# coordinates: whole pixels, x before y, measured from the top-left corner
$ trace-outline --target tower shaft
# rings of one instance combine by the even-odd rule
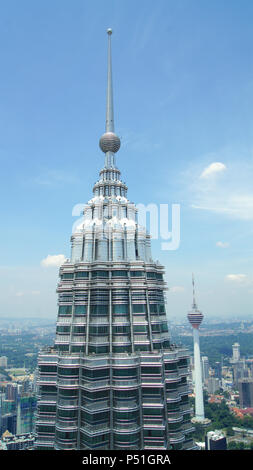
[[[199,331],[197,328],[193,328],[194,346],[194,361],[195,383],[195,416],[196,420],[201,421],[205,420],[204,411],[203,391],[202,378],[201,363],[200,356],[199,335]]]

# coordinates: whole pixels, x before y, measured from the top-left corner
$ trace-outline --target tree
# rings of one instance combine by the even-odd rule
[[[232,442],[229,442],[227,447],[229,451],[230,450],[236,450],[237,448],[237,443],[234,441],[230,441]]]
[[[226,430],[226,435],[229,436],[233,436],[234,434],[234,430],[233,432],[232,426],[229,426]]]

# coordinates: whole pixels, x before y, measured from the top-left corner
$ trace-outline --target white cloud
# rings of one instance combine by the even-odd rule
[[[220,162],[214,162],[207,167],[206,167],[202,173],[201,172],[200,178],[208,178],[224,171],[225,169],[226,171],[226,165]]]
[[[244,282],[248,280],[247,277],[247,275],[243,274],[228,274],[228,276],[227,274],[225,278],[228,282],[229,281],[240,283]]]
[[[29,290],[25,291],[18,291],[15,293],[15,297],[21,297],[35,295],[40,295],[40,291],[36,290],[28,291]]]
[[[229,243],[227,242],[218,241],[216,244],[217,247],[223,248],[227,248],[229,245]]]
[[[248,194],[242,195],[229,194],[224,187],[223,189],[219,188],[216,193],[211,194],[211,193],[204,195],[204,197],[196,203],[192,204],[192,208],[205,210],[223,214],[236,219],[247,220],[253,220],[253,195]]]
[[[49,255],[41,261],[41,266],[46,267],[58,267],[62,265],[66,260],[65,256],[62,254],[58,254],[60,255]]]
[[[23,291],[19,291],[15,293],[15,296],[18,297],[23,297],[24,296],[24,292]]]
[[[189,193],[190,205],[193,208],[211,212],[225,216],[234,219],[248,221],[253,220],[253,193],[252,189],[253,167],[252,159],[247,154],[247,159],[240,154],[236,155],[232,151],[228,152],[222,151],[220,156],[230,160],[229,167],[223,173],[223,178],[207,177],[218,169],[217,162],[208,166],[202,173],[200,178],[200,168],[201,162],[190,167],[185,171],[184,177],[188,179],[184,182],[185,186]],[[224,170],[223,165],[218,172]],[[219,156],[214,154],[212,157]],[[202,159],[206,159],[205,155]]]
[[[180,286],[174,286],[169,288],[169,292],[175,293],[182,292],[185,290],[184,287]]]

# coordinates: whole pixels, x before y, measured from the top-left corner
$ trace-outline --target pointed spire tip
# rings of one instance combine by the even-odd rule
[[[108,62],[107,78],[107,90],[106,113],[106,132],[102,136],[99,141],[99,145],[102,151],[106,154],[109,152],[115,154],[119,150],[120,146],[120,140],[118,136],[114,132],[114,122],[113,99],[112,74],[111,48],[111,39],[110,37],[112,33],[112,29],[108,27],[107,31],[108,37],[108,57],[107,64]]]

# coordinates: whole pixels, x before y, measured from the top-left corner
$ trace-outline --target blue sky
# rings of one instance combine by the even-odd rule
[[[103,164],[103,156],[97,144],[105,126],[106,59],[107,49],[106,28],[111,27],[114,32],[112,40],[115,117],[116,130],[123,143],[116,161],[129,188],[128,197],[136,203],[181,204],[181,244],[177,251],[162,251],[160,240],[153,242],[153,257],[165,265],[168,284],[168,317],[184,317],[191,303],[191,272],[195,273],[199,306],[208,317],[231,316],[245,317],[252,314],[253,276],[252,270],[253,200],[253,67],[252,62],[253,36],[252,31],[253,1],[217,0],[181,0],[135,1],[39,0],[9,0],[0,6],[0,109],[1,209],[2,229],[0,233],[1,259],[1,315],[56,317],[56,288],[58,267],[42,267],[40,262],[49,255],[69,255],[73,205],[90,200],[93,185]]]

